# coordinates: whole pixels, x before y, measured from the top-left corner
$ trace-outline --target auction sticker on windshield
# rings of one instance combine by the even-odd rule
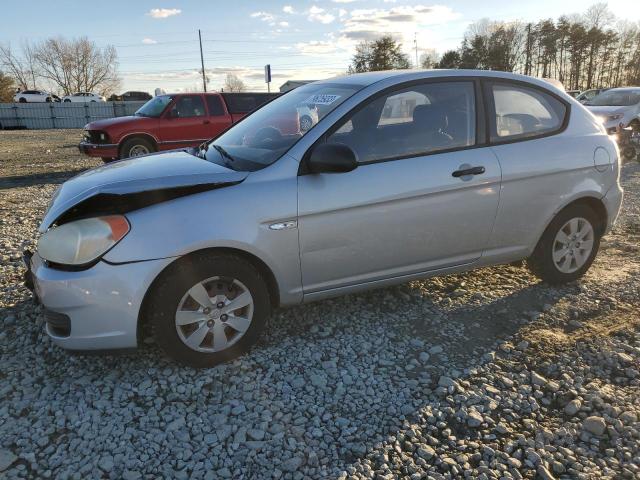
[[[329,105],[333,103],[340,98],[340,95],[330,94],[317,94],[310,97],[305,103],[320,105]]]

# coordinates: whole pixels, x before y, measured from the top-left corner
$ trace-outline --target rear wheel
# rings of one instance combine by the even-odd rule
[[[257,341],[270,314],[271,308],[267,284],[255,267],[243,258],[226,254],[200,254],[179,261],[163,273],[152,293],[148,305],[149,318],[157,342],[169,356],[180,362],[193,367],[207,367],[237,357]]]
[[[546,229],[533,254],[527,261],[530,270],[541,279],[552,284],[559,284],[573,281],[584,275],[591,265],[598,251],[600,242],[599,219],[593,210],[585,205],[574,205],[566,208],[560,212]]]
[[[28,101],[24,98],[22,96],[19,100],[19,103],[25,103]]]
[[[155,148],[151,142],[143,138],[137,138],[139,137],[126,140],[122,145],[120,149],[120,154],[119,159],[135,157],[148,154],[154,152]]]

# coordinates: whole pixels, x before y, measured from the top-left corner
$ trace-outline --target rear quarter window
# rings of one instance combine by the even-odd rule
[[[565,123],[565,119],[567,115],[567,106],[561,101],[552,95],[535,88],[512,84],[492,83],[489,89],[494,109],[494,115],[491,124],[491,133],[492,141],[496,142],[530,138],[548,135],[560,131]]]
[[[231,114],[247,113],[252,111],[279,95],[277,94],[265,94],[257,93],[259,94],[243,93],[222,93],[228,109]]]

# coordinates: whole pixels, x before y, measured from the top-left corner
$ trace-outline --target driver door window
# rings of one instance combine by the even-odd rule
[[[178,118],[182,118],[205,117],[205,107],[201,96],[197,95],[193,95],[191,96],[183,96],[178,99],[172,109],[172,116]]]
[[[342,122],[333,134],[326,141],[349,145],[355,152],[359,163],[365,163],[418,156],[434,152],[471,146],[475,145],[475,105],[474,86],[472,82],[443,82],[421,84],[394,91],[372,100]]]

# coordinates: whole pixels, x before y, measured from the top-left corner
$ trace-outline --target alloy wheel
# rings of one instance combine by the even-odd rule
[[[184,344],[193,350],[207,353],[223,351],[237,342],[249,328],[253,317],[254,309],[254,300],[248,288],[237,279],[226,277],[212,277],[196,284],[187,291],[179,303],[175,316],[175,325],[179,337]]]
[[[552,252],[554,264],[559,271],[563,273],[572,273],[580,269],[588,260],[592,252],[594,243],[594,229],[590,222],[584,218],[580,217],[576,217],[566,222],[556,235],[553,243]]]

